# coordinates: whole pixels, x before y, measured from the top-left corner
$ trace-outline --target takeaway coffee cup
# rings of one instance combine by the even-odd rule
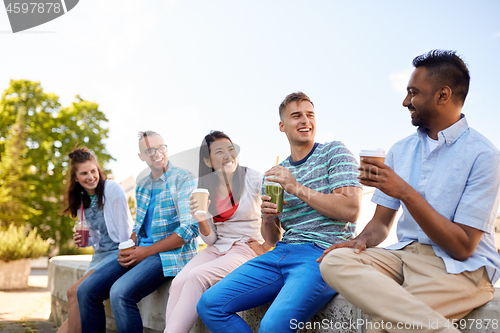
[[[385,162],[385,159],[386,155],[384,150],[382,149],[378,149],[374,150],[361,150],[360,154],[360,158],[366,157],[375,159],[383,163]],[[362,166],[365,164],[361,159],[360,162],[360,166]]]
[[[196,189],[192,192],[193,198],[197,201],[198,205],[198,207],[195,213],[195,215],[203,215],[207,214],[208,208],[208,202],[209,192],[207,189],[199,188],[197,189]]]
[[[131,239],[129,239],[125,241],[120,243],[119,246],[119,248],[120,252],[133,249],[135,248],[135,242]]]
[[[283,197],[284,191],[282,186],[278,183],[267,180],[265,180],[264,183],[266,196],[270,196],[271,198],[270,202],[276,204],[277,206],[277,210],[280,214],[283,210]]]

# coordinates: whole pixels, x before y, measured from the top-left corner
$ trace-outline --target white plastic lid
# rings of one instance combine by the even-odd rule
[[[193,190],[192,194],[193,193],[209,193],[208,189],[200,188]]]
[[[131,239],[127,239],[129,240],[120,243],[119,245],[119,249],[121,250],[130,248],[135,246],[135,242]]]
[[[361,156],[370,157],[385,157],[386,155],[384,149],[380,148],[379,148],[375,150],[361,150],[359,155]]]
[[[282,185],[276,182],[274,182],[268,179],[270,179],[275,178],[273,177],[269,177],[271,178],[266,178],[264,181],[264,185],[271,185],[275,186],[282,187]]]
[[[80,229],[85,228],[87,228],[87,230],[90,226],[89,222],[85,219],[84,220],[80,220],[76,221],[75,226],[75,227]]]

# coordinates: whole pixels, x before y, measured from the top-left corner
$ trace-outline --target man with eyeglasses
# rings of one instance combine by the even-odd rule
[[[176,275],[196,253],[196,238],[199,233],[197,222],[191,216],[189,206],[189,197],[196,186],[195,178],[190,172],[172,165],[168,160],[168,149],[161,136],[153,131],[139,132],[139,158],[147,163],[151,172],[148,176],[138,181],[136,189],[137,211],[136,221],[131,238],[137,246],[130,250],[120,252],[118,261],[110,263],[96,270],[91,279],[87,279],[80,286],[77,291],[82,323],[82,332],[105,332],[106,327],[104,309],[102,302],[109,297],[118,332],[143,332],[143,326],[137,303],[143,298],[153,292],[171,277]]]

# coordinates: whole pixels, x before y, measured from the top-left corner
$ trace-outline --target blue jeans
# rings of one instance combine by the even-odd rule
[[[204,293],[197,305],[197,311],[201,319],[212,332],[249,333],[253,332],[246,323],[236,312],[243,311],[273,301],[261,322],[259,332],[296,332],[291,327],[291,320],[294,319],[298,322],[306,322],[336,294],[322,279],[318,264],[315,260],[323,253],[323,249],[311,243],[305,244],[290,244],[278,243],[273,251],[268,252],[245,263]]]
[[[131,269],[120,266],[117,260],[100,267],[79,285],[77,295],[82,325],[82,332],[106,332],[106,322],[103,301],[110,298],[111,306],[117,328],[119,333],[132,332],[143,332],[142,321],[137,304],[140,300],[154,291],[170,278],[164,276],[160,256],[156,254],[146,258]]]

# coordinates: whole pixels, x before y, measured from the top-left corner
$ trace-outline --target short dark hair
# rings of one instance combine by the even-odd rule
[[[292,102],[298,102],[305,101],[310,102],[314,107],[313,103],[305,93],[298,91],[299,92],[294,92],[286,96],[284,100],[282,102],[279,107],[279,113],[280,119],[284,120],[283,119],[283,114],[286,108],[286,106]]]
[[[147,131],[139,131],[138,134],[138,138],[139,146],[142,139],[156,135],[161,137],[162,136],[155,132],[150,130],[145,130]],[[146,141],[146,145],[148,142],[149,141]],[[139,147],[140,149],[140,146]]]
[[[438,89],[442,86],[448,86],[452,91],[452,95],[463,105],[469,90],[470,78],[469,71],[466,64],[460,57],[456,55],[456,51],[444,50],[435,49],[437,50],[432,50],[425,54],[420,55],[414,58],[412,63],[415,68],[422,67],[426,68],[429,77],[433,77],[435,89]]]
[[[145,130],[147,131],[139,131],[138,134],[139,141],[140,143],[141,139],[152,136],[157,135],[161,137],[158,133],[155,132],[150,130]]]

